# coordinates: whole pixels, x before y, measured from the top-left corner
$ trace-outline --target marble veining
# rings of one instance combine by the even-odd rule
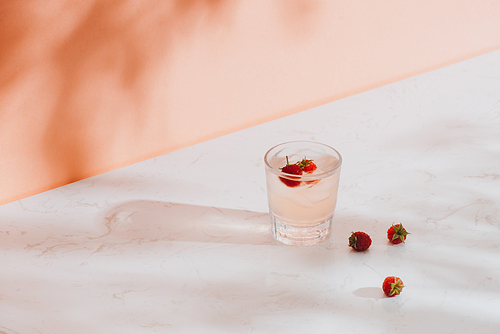
[[[2,271],[0,289],[0,333],[411,333],[500,333],[500,214],[500,50],[491,53],[314,108],[8,204],[0,206],[0,267]],[[319,141],[332,145],[342,153],[344,160],[332,238],[319,246],[299,248],[282,245],[272,239],[269,229],[263,160],[266,150],[277,143],[298,139]],[[347,246],[348,235],[356,229],[370,233],[374,242],[367,252],[357,253]],[[385,276],[399,275],[407,285],[400,296],[386,299],[380,287]],[[405,244],[395,246],[388,243],[385,232],[393,222],[402,222],[411,233]]]

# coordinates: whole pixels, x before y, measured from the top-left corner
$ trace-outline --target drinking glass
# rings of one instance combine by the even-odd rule
[[[338,151],[325,144],[309,141],[291,141],[274,146],[264,155],[265,165],[268,201],[272,227],[272,233],[277,240],[288,245],[301,246],[311,246],[326,241],[330,236],[333,216],[336,206],[342,157]],[[312,161],[318,168],[312,172],[304,172],[300,175],[284,173],[281,169],[288,164],[297,164],[304,159]]]

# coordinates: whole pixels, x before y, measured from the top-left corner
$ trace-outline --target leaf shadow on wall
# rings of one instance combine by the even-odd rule
[[[84,178],[90,170],[98,171],[91,161],[104,161],[107,155],[111,155],[115,143],[121,143],[128,138],[144,139],[145,146],[151,138],[148,120],[153,117],[160,123],[166,123],[165,114],[154,114],[154,90],[157,83],[160,87],[165,81],[154,73],[167,63],[177,37],[188,38],[191,27],[206,16],[214,17],[216,22],[226,0],[179,0],[166,3],[159,1],[147,1],[137,5],[133,1],[116,0],[103,2],[96,1],[85,16],[54,53],[53,61],[60,74],[59,97],[44,139],[46,154],[59,173],[67,174],[64,183]],[[118,145],[117,150],[124,149]]]
[[[165,78],[173,51],[179,41],[190,39],[200,25],[207,28],[227,23],[232,7],[227,0],[174,0],[170,1],[148,0],[139,2],[127,0],[90,1],[70,4],[66,1],[60,0],[49,6],[31,1],[4,2],[0,3],[0,76],[0,98],[9,103],[0,116],[8,121],[2,126],[9,134],[5,137],[18,143],[14,146],[22,148],[13,153],[19,156],[33,155],[33,151],[41,153],[32,159],[45,177],[55,183],[46,186],[55,187],[117,167],[116,164],[130,163],[146,158],[138,156],[147,150],[167,125],[168,119],[160,102],[168,82]],[[19,132],[26,132],[28,136],[21,136]]]
[[[231,29],[236,19],[235,11],[241,2],[225,0],[147,0],[139,2],[128,0],[94,0],[78,3],[59,0],[48,6],[42,1],[0,2],[0,77],[0,100],[4,96],[15,103],[1,111],[7,121],[0,125],[5,138],[17,143],[6,155],[7,165],[14,166],[17,162],[34,161],[22,177],[43,184],[34,186],[39,192],[164,153],[162,149],[170,139],[168,132],[170,112],[166,95],[168,88],[175,84],[168,76],[170,67],[174,64],[173,55],[180,44],[195,42],[199,32],[211,29]],[[286,35],[294,36],[293,21],[303,27],[301,19],[312,20],[309,14],[301,17],[300,0],[273,4],[282,15],[279,24],[285,24]],[[8,170],[3,173],[10,176],[12,171]],[[41,175],[47,181],[40,181]]]
[[[15,78],[20,76],[24,71],[23,67],[27,65],[13,59],[16,55],[15,51],[19,49],[27,36],[29,30],[24,16],[20,11],[16,10],[15,2],[5,1],[0,3],[0,53],[0,94],[14,82]]]

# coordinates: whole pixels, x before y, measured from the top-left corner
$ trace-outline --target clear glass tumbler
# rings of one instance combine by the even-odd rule
[[[289,245],[302,246],[311,246],[322,242],[328,239],[331,233],[332,220],[336,205],[342,157],[338,151],[331,147],[320,143],[308,141],[293,141],[280,144],[271,148],[264,156],[265,165],[268,201],[272,225],[272,231],[275,238],[279,241]],[[292,165],[296,164],[301,166],[301,175],[291,174],[281,171],[287,164]],[[317,168],[311,172],[303,164],[309,165],[311,160]],[[297,170],[296,165],[293,169]]]

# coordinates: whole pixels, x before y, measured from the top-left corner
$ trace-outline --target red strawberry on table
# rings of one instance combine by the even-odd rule
[[[352,232],[351,236],[349,238],[349,246],[358,251],[363,251],[369,248],[372,242],[371,238],[368,234],[364,232],[359,231],[357,232]]]
[[[400,224],[393,225],[388,229],[387,233],[387,237],[391,243],[395,244],[399,244],[403,242],[405,242],[406,236],[411,233],[406,231],[406,230],[400,222]]]
[[[303,160],[297,163],[303,171],[303,172],[310,173],[311,173],[317,169],[317,167],[315,163],[311,160],[304,158]]]
[[[402,280],[398,277],[392,276],[388,276],[390,277],[386,277],[382,285],[382,288],[385,294],[389,297],[393,297],[400,294],[403,288],[404,288],[404,284]]]
[[[303,172],[299,165],[295,164],[291,165],[289,163],[288,156],[286,156],[287,165],[285,167],[281,168],[281,172],[294,175],[301,175],[304,173]],[[280,177],[280,179],[283,183],[289,187],[296,187],[300,185],[301,181],[296,181],[291,179],[298,178],[292,176],[289,178]]]

